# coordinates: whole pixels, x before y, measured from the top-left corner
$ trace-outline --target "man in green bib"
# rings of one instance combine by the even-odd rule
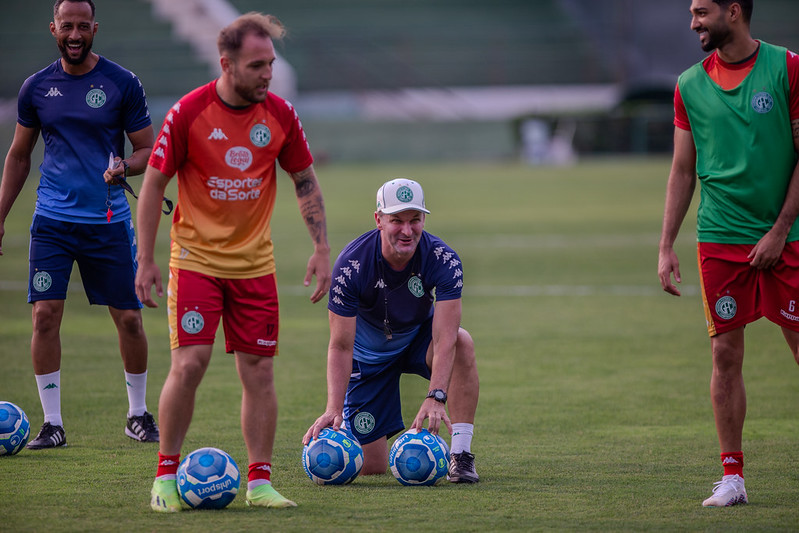
[[[744,327],[763,316],[780,326],[795,360],[799,363],[799,193],[799,170],[796,165],[799,148],[799,57],[788,50],[751,38],[750,26],[754,0],[693,0],[690,8],[692,29],[698,33],[703,50],[712,54],[680,75],[675,91],[674,154],[667,187],[658,266],[659,279],[665,292],[679,296],[680,268],[673,244],[689,207],[698,177],[701,195],[697,215],[698,262],[706,320],[711,343],[713,368],[710,389],[724,475],[703,504],[707,508],[748,503],[743,474],[742,432],[747,407],[743,376]]]

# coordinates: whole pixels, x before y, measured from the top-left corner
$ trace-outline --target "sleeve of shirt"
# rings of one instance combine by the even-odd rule
[[[291,173],[302,171],[312,165],[313,159],[307,139],[298,115],[292,104],[287,101],[283,101],[287,109],[280,110],[284,117],[282,122],[286,128],[286,142],[277,158],[280,165],[286,172]]]
[[[36,128],[40,127],[40,123],[38,115],[32,103],[33,85],[33,76],[30,76],[23,84],[19,92],[17,104],[18,112],[17,122],[24,127],[32,128]]]
[[[174,176],[184,161],[187,153],[188,139],[188,113],[180,113],[180,108],[185,103],[181,100],[169,110],[165,118],[161,129],[156,139],[154,147],[149,160],[149,164],[167,176]]]
[[[461,260],[455,251],[450,248],[441,241],[434,245],[433,253],[435,260],[435,296],[437,301],[441,301],[452,300],[461,298],[463,285],[463,272]]]
[[[789,99],[790,105],[789,114],[791,120],[799,119],[799,55],[789,51],[787,53],[787,69],[789,80],[790,95]]]
[[[691,127],[686,109],[679,90],[679,84],[675,85],[674,98],[674,125],[679,128],[687,131],[691,131]]]
[[[340,316],[347,317],[352,317],[357,315],[359,304],[359,291],[358,284],[360,281],[361,267],[355,268],[347,252],[348,246],[339,256],[336,261],[332,273],[333,277],[329,293],[328,304],[328,309],[332,312]]]
[[[131,77],[125,88],[125,98],[124,109],[125,113],[124,122],[125,131],[129,133],[138,131],[152,124],[150,115],[146,100],[145,92],[140,80],[132,73],[130,73]]]

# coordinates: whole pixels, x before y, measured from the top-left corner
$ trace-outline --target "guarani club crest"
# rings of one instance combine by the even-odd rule
[[[259,123],[253,126],[250,131],[250,139],[253,144],[257,147],[264,147],[268,145],[271,139],[271,132],[267,126]]]
[[[38,271],[34,276],[32,280],[32,288],[38,292],[44,292],[50,289],[52,285],[52,279],[50,275],[45,271]]]
[[[96,109],[102,107],[106,103],[107,99],[106,93],[100,88],[92,88],[86,95],[86,103],[91,107]]]
[[[361,434],[365,435],[373,431],[375,427],[375,421],[374,417],[371,413],[363,411],[365,412],[360,412],[354,417],[353,422],[353,426],[356,431]]]
[[[193,334],[199,333],[204,328],[204,317],[198,312],[193,310],[185,313],[182,318],[181,323],[181,327],[186,333]]]
[[[736,314],[737,310],[737,302],[732,296],[726,295],[717,300],[715,306],[715,310],[718,316],[723,319],[726,320],[732,319]]]
[[[764,90],[754,94],[751,100],[751,105],[754,110],[755,111],[760,114],[766,114],[772,109],[774,105],[774,101],[772,96]]]
[[[409,290],[415,297],[420,298],[424,295],[424,289],[423,284],[421,280],[418,276],[412,276],[408,281],[407,285]]]
[[[402,186],[397,189],[396,194],[397,199],[402,202],[405,203],[411,202],[413,199],[413,192],[408,186]]]

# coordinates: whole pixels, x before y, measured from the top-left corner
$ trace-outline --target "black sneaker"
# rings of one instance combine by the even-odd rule
[[[474,461],[474,455],[465,451],[461,453],[453,453],[449,462],[447,480],[453,483],[475,483],[479,481],[479,477],[475,470]]]
[[[153,417],[150,413],[145,411],[141,416],[132,416],[128,418],[125,430],[126,435],[135,440],[143,442],[159,442],[160,438],[159,430]]]
[[[41,427],[40,431],[35,439],[30,441],[25,448],[35,450],[40,449],[53,448],[61,446],[66,446],[65,429],[61,426],[55,426],[46,421]]]

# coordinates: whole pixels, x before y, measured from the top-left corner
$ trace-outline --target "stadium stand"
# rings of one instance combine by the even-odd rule
[[[282,19],[289,31],[284,54],[297,71],[299,91],[342,90],[359,91],[414,87],[478,86],[590,83],[606,83],[612,81],[610,72],[557,0],[435,0],[340,0],[333,2],[314,2],[310,0],[274,0],[266,4],[259,0],[230,0],[241,12],[267,10]]]
[[[282,0],[97,0],[100,26],[94,49],[139,74],[145,86],[156,125],[174,99],[218,74],[214,64],[185,41],[187,31],[157,15],[151,3],[171,8],[179,23],[191,18],[186,2],[204,6],[225,1],[234,12],[265,11],[277,15],[290,30],[285,42],[276,46],[296,74],[298,93],[283,91],[300,111],[319,159],[512,158],[524,150],[522,137],[547,131],[573,144],[579,153],[669,151],[672,135],[670,94],[679,73],[704,55],[689,27],[688,0],[614,0],[610,3],[588,0]],[[4,130],[13,131],[17,90],[26,77],[59,56],[47,26],[52,17],[52,0],[5,0],[0,26],[0,41],[7,53],[0,57],[0,119]],[[757,0],[752,34],[799,52],[799,32],[795,32],[799,3],[795,0]],[[216,32],[198,24],[193,30],[214,41]]]
[[[133,71],[142,79],[149,97],[162,97],[173,98],[210,79],[210,70],[206,64],[197,58],[188,45],[173,37],[170,25],[154,17],[150,3],[142,0],[97,0],[99,30],[94,42],[94,50]],[[37,70],[46,66],[59,56],[53,37],[49,33],[49,23],[52,19],[52,0],[27,1],[3,1],[4,16],[0,18],[0,42],[6,51],[0,58],[0,99],[15,98],[23,81]]]

